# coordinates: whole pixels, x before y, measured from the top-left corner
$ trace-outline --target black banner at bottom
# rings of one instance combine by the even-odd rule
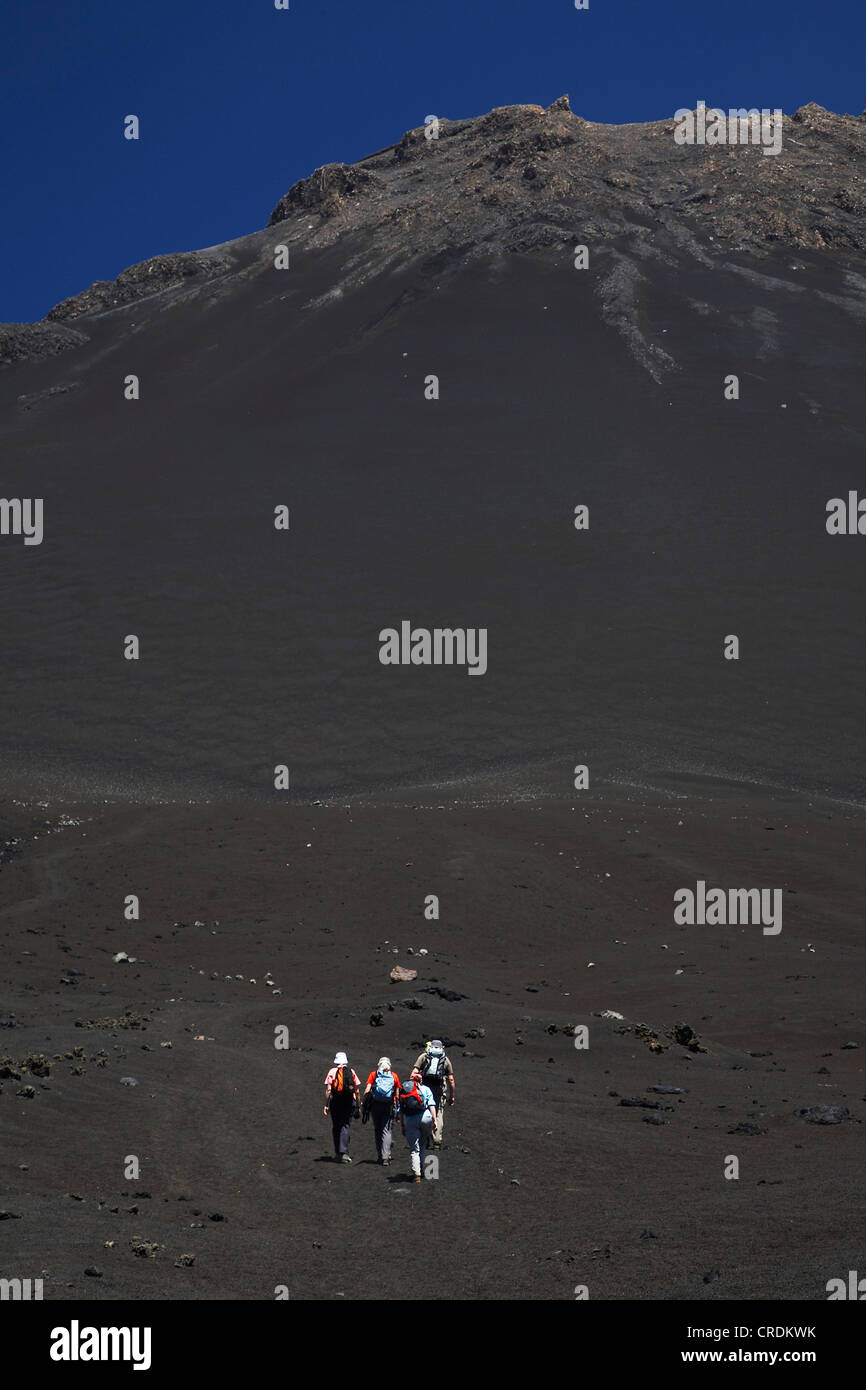
[[[41,1302],[5,1301],[0,1312],[7,1349],[14,1344],[21,1354],[20,1371],[63,1378],[74,1374],[91,1376],[100,1369],[163,1376],[168,1372],[229,1373],[283,1376],[295,1358],[285,1338],[291,1333],[295,1345],[333,1347],[333,1305],[317,1314],[305,1300],[302,1320],[297,1319],[291,1299],[272,1303]],[[858,1309],[838,1305],[846,1300],[822,1302],[593,1302],[577,1298],[564,1316],[556,1316],[549,1331],[575,1339],[581,1365],[591,1353],[600,1357],[610,1374],[616,1371],[667,1372],[674,1367],[737,1366],[806,1366],[826,1376],[842,1369],[860,1349],[863,1323]],[[456,1313],[448,1311],[449,1342],[455,1359],[459,1354],[455,1333],[464,1347],[482,1334],[485,1360],[512,1345],[515,1330],[513,1304],[468,1306],[464,1303]],[[394,1323],[413,1317],[410,1301],[405,1312],[389,1303]],[[419,1321],[419,1345],[423,1345],[423,1325],[437,1310],[425,1309]],[[363,1355],[365,1337],[352,1335],[353,1342]],[[351,1314],[336,1325],[352,1328]],[[537,1305],[544,1322],[550,1314]],[[491,1341],[501,1326],[502,1340]]]

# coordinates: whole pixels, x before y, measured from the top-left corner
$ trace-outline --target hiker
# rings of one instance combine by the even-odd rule
[[[325,1097],[324,1114],[331,1117],[335,1160],[347,1164],[352,1162],[348,1152],[350,1140],[350,1127],[352,1118],[359,1115],[360,1080],[348,1063],[347,1053],[337,1052],[332,1066],[325,1078]]]
[[[390,1059],[384,1056],[379,1059],[375,1070],[370,1072],[367,1080],[363,1101],[365,1110],[373,1120],[378,1165],[390,1166],[395,1109],[401,1083],[398,1075],[393,1071]]]
[[[399,1112],[402,1130],[410,1152],[410,1160],[414,1182],[420,1183],[423,1162],[429,1140],[434,1128],[436,1117],[436,1104],[431,1090],[424,1084],[420,1071],[416,1068],[412,1072],[410,1080],[402,1084],[399,1093]]]
[[[455,1084],[452,1064],[445,1052],[445,1048],[441,1039],[434,1039],[426,1043],[425,1051],[416,1059],[415,1066],[420,1072],[425,1085],[430,1089],[434,1097],[436,1109],[436,1120],[432,1137],[434,1150],[440,1150],[442,1143],[446,1097],[452,1107],[455,1103]]]

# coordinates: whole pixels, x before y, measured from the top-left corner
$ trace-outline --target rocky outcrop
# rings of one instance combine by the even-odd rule
[[[292,186],[286,195],[276,205],[268,222],[269,227],[286,219],[294,210],[314,211],[326,218],[335,216],[345,209],[347,200],[362,197],[384,189],[383,181],[363,169],[338,163],[324,166]]]
[[[46,317],[49,322],[67,321],[130,303],[153,294],[182,285],[192,279],[209,280],[225,272],[232,264],[230,257],[209,255],[199,252],[159,255],[126,269],[113,282],[97,281],[88,289],[63,301],[52,309]]]
[[[15,323],[0,325],[0,364],[6,365],[18,362],[41,360],[89,342],[88,335],[80,331],[64,327],[46,320],[35,324],[25,324]]]

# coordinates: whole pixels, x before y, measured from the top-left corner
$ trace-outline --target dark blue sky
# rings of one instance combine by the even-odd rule
[[[271,0],[4,0],[0,10],[0,127],[3,143],[2,280],[0,322],[40,318],[57,301],[156,253],[212,245],[263,226],[275,202],[293,182],[327,161],[351,161],[393,142],[430,113],[457,119],[516,102],[549,103],[567,90],[574,110],[592,120],[618,123],[662,118],[703,98],[710,105],[793,109],[809,101],[858,115],[866,105],[865,0],[718,0],[590,0],[590,10],[577,13],[571,0],[355,0],[292,0],[289,12],[277,12]],[[134,112],[142,122],[139,142],[123,140],[123,117]]]

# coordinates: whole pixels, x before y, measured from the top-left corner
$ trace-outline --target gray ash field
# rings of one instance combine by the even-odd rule
[[[863,536],[827,534],[827,501],[863,487],[866,121],[808,106],[784,121],[782,150],[677,147],[671,122],[611,128],[582,121],[563,100],[416,131],[354,166],[328,165],[286,193],[263,231],[208,250],[159,256],[60,304],[41,324],[0,326],[0,430],[5,498],[44,498],[43,544],[2,536],[0,901],[7,969],[0,1013],[1,1180],[5,1248],[56,1298],[268,1298],[284,1283],[293,1299],[411,1297],[393,1242],[412,1202],[427,1225],[412,1281],[447,1299],[591,1298],[822,1299],[828,1280],[854,1268],[863,1082]],[[377,1169],[370,1130],[356,1126],[351,1169],[331,1165],[320,1083],[338,1047],[364,1075],[384,1050],[401,1073],[428,1036],[447,1038],[459,1085],[436,1180],[409,1191],[400,1137],[392,1170]],[[783,890],[784,928],[674,924],[672,894],[696,882]],[[382,666],[379,633],[405,620],[418,627],[487,628],[488,669]],[[419,969],[411,987],[389,982],[394,962]],[[141,896],[141,922],[122,919],[128,893]],[[291,768],[291,790],[274,791],[275,765]],[[140,1157],[141,1179],[123,1181],[125,1155]],[[122,659],[126,634],[140,637],[140,660]],[[589,766],[589,790],[573,789],[575,765]],[[429,893],[440,896],[440,920],[423,919]],[[574,1025],[590,1027],[589,1049],[574,1048]],[[723,658],[727,635],[740,637],[740,660]],[[274,530],[276,506],[290,508],[290,529]],[[290,269],[274,269],[275,246],[288,247]],[[344,1214],[364,1237],[337,1238]]]

